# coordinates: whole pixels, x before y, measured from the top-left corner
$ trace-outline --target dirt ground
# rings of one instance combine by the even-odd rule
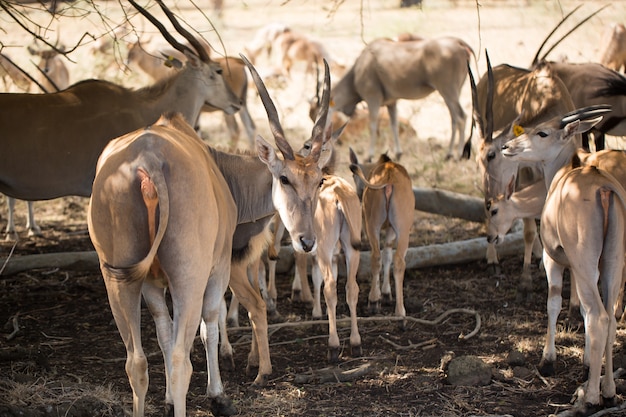
[[[583,330],[578,322],[565,319],[569,287],[565,287],[563,314],[558,325],[556,375],[542,378],[536,368],[541,357],[546,325],[546,283],[535,265],[532,299],[516,301],[516,286],[522,263],[522,254],[501,260],[502,274],[488,274],[485,260],[407,271],[405,282],[405,301],[410,319],[403,328],[392,318],[393,306],[385,306],[375,321],[367,313],[368,276],[360,276],[359,316],[364,356],[350,356],[347,326],[339,330],[345,348],[336,367],[326,363],[327,326],[323,324],[279,327],[282,322],[305,322],[311,319],[311,307],[291,300],[290,273],[279,276],[278,308],[280,315],[269,331],[273,372],[266,388],[254,388],[245,367],[250,343],[250,329],[234,330],[229,334],[235,348],[235,369],[221,369],[226,391],[242,416],[482,416],[493,415],[534,416],[554,414],[569,408],[572,395],[582,380]],[[112,319],[101,275],[96,268],[71,269],[43,268],[0,277],[0,417],[86,416],[130,416],[132,395],[124,369],[125,349]],[[553,1],[485,2],[478,16],[475,2],[433,2],[426,1],[422,9],[398,9],[393,1],[327,2],[258,0],[226,2],[223,20],[214,19],[229,53],[239,50],[262,24],[280,20],[333,46],[332,53],[348,63],[357,56],[364,40],[410,31],[428,36],[453,35],[467,40],[477,52],[488,47],[493,61],[527,66],[543,37],[562,15],[578,4]],[[449,118],[441,100],[435,93],[423,101],[401,103],[400,112],[418,131],[418,137],[404,143],[404,161],[415,184],[480,196],[475,161],[444,161],[449,133]],[[0,241],[0,257],[93,250],[86,228],[86,199],[70,197],[36,204],[36,214],[44,236],[29,238],[23,231],[24,205],[18,205],[19,242]],[[314,88],[299,68],[287,87],[269,86],[289,136],[306,136],[311,126],[304,107]],[[476,238],[485,234],[481,224],[416,212],[412,241],[413,246]],[[624,16],[625,5],[617,4],[553,55],[574,61],[595,60],[603,26]],[[144,308],[143,339],[150,366],[147,415],[161,415],[164,401],[164,368],[152,321]],[[486,386],[453,386],[447,383],[444,364],[452,357],[475,355],[493,367],[492,381]],[[188,416],[211,416],[205,394],[207,373],[203,347],[198,337],[192,351],[193,375],[187,399]],[[209,115],[202,118],[203,137],[226,145],[221,118]],[[270,138],[261,106],[255,100],[250,109],[261,133]],[[624,329],[620,327],[615,348],[615,367],[624,367]],[[365,138],[340,145],[340,160],[346,160],[348,145],[364,156],[367,142]],[[11,44],[23,43],[8,18],[0,13],[2,27]],[[102,66],[76,64],[72,69],[72,82]],[[339,282],[338,317],[348,317],[342,277]],[[139,75],[114,72],[111,77],[129,84],[145,82]],[[332,371],[353,371],[355,375],[339,381]],[[462,105],[470,113],[469,90],[462,95]],[[509,361],[512,352],[522,352],[522,362]],[[619,402],[624,400],[623,380],[618,380]],[[602,4],[586,2],[586,14]],[[114,12],[115,1],[98,3]],[[241,326],[248,326],[244,310],[240,312]],[[477,315],[458,312],[454,309],[473,310]],[[469,334],[479,326],[476,334],[466,339],[459,336]],[[80,34],[86,18],[74,29]],[[190,20],[205,17],[188,14]],[[257,99],[252,86],[250,100]],[[3,213],[0,228],[7,223]],[[63,36],[71,31],[63,25]]]

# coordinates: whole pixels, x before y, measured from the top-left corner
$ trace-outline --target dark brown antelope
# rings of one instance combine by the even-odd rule
[[[0,94],[0,102],[3,110],[0,115],[0,127],[5,134],[0,149],[0,192],[12,197],[27,200],[42,200],[71,195],[90,196],[97,158],[108,142],[116,137],[157,121],[162,113],[169,111],[179,111],[191,124],[195,122],[203,105],[208,104],[218,107],[229,113],[233,113],[239,109],[239,100],[225,84],[220,66],[211,60],[188,32],[189,41],[194,47],[195,51],[177,42],[164,28],[162,35],[187,55],[188,61],[184,68],[169,78],[151,86],[136,90],[132,90],[104,81],[94,80],[82,81],[61,92],[48,94]],[[46,131],[46,141],[42,144],[40,126],[55,126]],[[158,25],[162,26],[153,16],[147,15]],[[30,108],[37,108],[38,112],[31,112]]]

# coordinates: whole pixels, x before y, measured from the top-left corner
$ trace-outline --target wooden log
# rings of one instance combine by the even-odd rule
[[[14,256],[8,259],[0,259],[0,265],[1,275],[12,275],[21,272],[34,269],[49,269],[58,268],[66,270],[91,270],[89,269],[99,270],[99,261],[95,251],[85,251],[81,252],[68,252],[41,254],[20,256]]]
[[[413,187],[415,199],[415,209],[421,211],[459,218],[470,221],[482,223],[486,220],[485,217],[484,200],[480,198],[467,195],[439,189]]]
[[[484,237],[442,244],[408,248],[406,259],[407,269],[412,269],[443,265],[455,264],[481,260],[485,257],[487,243]],[[3,268],[1,275],[6,276],[33,269],[47,269],[58,268],[68,270],[99,270],[99,263],[96,251],[86,251],[84,252],[71,252],[18,256],[14,256],[9,259],[0,259],[0,264]],[[498,252],[500,256],[506,256],[515,255],[523,252],[523,232],[516,232],[505,236],[504,241],[498,245]],[[291,273],[294,266],[292,246],[283,246],[280,251],[277,266],[277,273],[282,274]],[[358,273],[365,275],[369,273],[370,263],[370,253],[363,251],[361,255],[360,264]],[[339,276],[345,276],[345,264],[342,258],[339,263]]]

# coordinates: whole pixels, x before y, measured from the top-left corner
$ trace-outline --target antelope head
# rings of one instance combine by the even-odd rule
[[[172,11],[160,0],[156,1],[177,32],[185,38],[191,47],[177,41],[167,30],[163,24],[145,9],[137,4],[134,0],[129,0],[135,9],[145,17],[157,28],[172,47],[184,54],[187,59],[187,65],[201,73],[202,80],[206,80],[206,90],[204,93],[205,104],[221,109],[228,114],[232,114],[239,110],[242,101],[235,95],[225,82],[222,74],[223,70],[218,63],[210,59],[208,51],[197,38],[183,27],[174,15]],[[195,120],[187,121],[195,124]]]
[[[515,137],[505,142],[502,148],[502,155],[512,160],[529,162],[544,161],[553,161],[565,147],[576,143],[577,135],[586,132],[602,120],[603,115],[611,111],[611,106],[605,105],[596,105],[575,110],[563,116],[558,116],[530,128],[526,131],[522,125],[518,124],[517,119],[514,125]]]
[[[332,158],[332,136],[326,126],[330,97],[330,76],[328,64],[325,62],[324,90],[322,98],[322,105],[310,139],[310,150],[301,154],[294,151],[285,137],[276,109],[262,80],[254,67],[246,57],[240,55],[249,69],[267,113],[270,128],[282,159],[267,141],[258,135],[256,141],[256,146],[259,157],[267,166],[273,176],[272,197],[273,203],[290,235],[294,249],[299,252],[310,252],[316,250],[317,242],[313,226],[313,217],[317,203],[319,188],[323,180],[322,169],[326,168]]]

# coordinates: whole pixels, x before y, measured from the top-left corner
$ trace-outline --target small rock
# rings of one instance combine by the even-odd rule
[[[514,367],[520,367],[525,365],[526,364],[526,360],[525,356],[522,352],[515,350],[510,352],[507,358],[507,362],[509,366]]]
[[[491,367],[478,357],[474,356],[460,356],[460,357],[452,359],[448,366],[447,382],[452,385],[471,386],[482,386],[490,383],[492,376],[492,371]]]
[[[517,378],[522,379],[526,379],[532,376],[532,372],[527,368],[522,366],[515,366],[513,369],[513,375]]]

